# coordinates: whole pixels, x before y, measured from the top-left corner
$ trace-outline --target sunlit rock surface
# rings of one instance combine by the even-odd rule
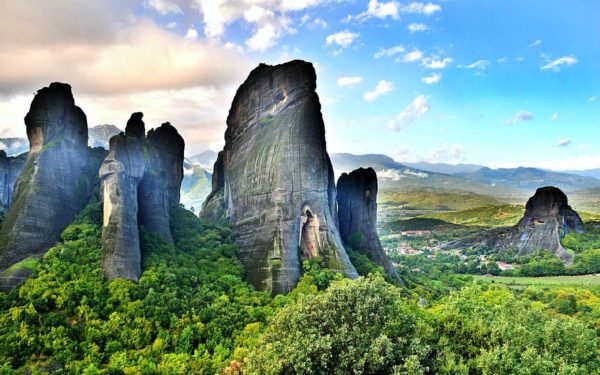
[[[226,144],[216,163],[213,172],[213,190],[204,205],[201,217],[212,219],[225,218],[231,223],[245,268],[246,278],[258,288],[276,293],[286,293],[295,286],[300,275],[302,257],[317,257],[328,267],[351,277],[358,276],[342,245],[337,226],[336,197],[334,175],[326,149],[324,125],[316,92],[316,75],[312,64],[302,61],[293,61],[282,65],[270,66],[262,64],[253,70],[236,94],[227,121]],[[306,220],[307,209],[318,223]]]
[[[90,199],[93,182],[90,171],[98,167],[89,165],[91,158],[87,145],[88,139],[87,121],[84,112],[76,106],[69,84],[53,83],[48,87],[39,90],[35,96],[25,120],[30,147],[26,163],[15,184],[11,204],[0,231],[0,270],[27,257],[40,255],[59,241],[62,230],[73,221],[76,215]]]

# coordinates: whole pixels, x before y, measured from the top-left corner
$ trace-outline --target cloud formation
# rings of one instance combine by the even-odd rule
[[[550,70],[554,72],[560,72],[560,71],[563,66],[567,66],[576,64],[579,61],[573,56],[565,56],[548,62],[547,63],[539,68],[542,70]]]
[[[344,30],[333,34],[328,35],[326,38],[326,45],[330,46],[331,45],[336,45],[342,48],[347,48],[358,38],[360,34],[352,32],[348,30]]]
[[[388,48],[382,48],[373,56],[377,59],[383,57],[388,57],[401,53],[405,51],[404,47],[402,45],[399,45]]]
[[[426,24],[420,23],[412,23],[407,26],[408,30],[412,33],[419,32],[421,32],[429,30],[429,28]]]
[[[338,78],[336,82],[338,86],[345,87],[350,87],[363,81],[363,78],[359,76],[353,76],[349,77],[342,77]]]
[[[430,75],[422,78],[422,80],[423,82],[429,85],[438,83],[441,79],[441,74],[437,73],[433,73]]]
[[[504,122],[508,125],[513,125],[523,121],[525,121],[529,122],[529,121],[533,120],[533,115],[532,113],[527,111],[522,110],[517,112],[513,118],[509,119],[508,119]]]
[[[567,147],[571,145],[572,143],[571,139],[565,138],[558,140],[557,145],[559,147]]]
[[[393,85],[390,81],[380,80],[374,90],[365,92],[363,96],[363,97],[366,101],[371,102],[375,100],[381,96],[393,90]]]
[[[414,100],[401,112],[397,115],[395,119],[389,122],[388,127],[394,130],[401,130],[407,126],[411,125],[418,119],[427,113],[431,109],[430,105],[427,101],[427,97],[421,94],[416,96]]]

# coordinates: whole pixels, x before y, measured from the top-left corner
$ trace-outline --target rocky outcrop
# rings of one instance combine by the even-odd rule
[[[516,248],[518,256],[527,255],[543,249],[551,251],[558,257],[567,262],[572,261],[572,254],[566,252],[560,241],[568,232],[585,233],[585,227],[579,215],[568,204],[567,196],[559,189],[555,187],[543,187],[536,190],[535,194],[528,200],[524,215],[514,227],[495,229],[478,236],[450,243],[445,247],[467,247],[476,246],[501,250]]]
[[[0,270],[29,256],[37,256],[42,254],[57,242],[62,231],[90,199],[93,183],[89,178],[89,160],[87,121],[84,112],[76,106],[69,84],[53,83],[48,87],[39,90],[35,96],[25,120],[30,147],[28,157],[21,173],[17,179],[12,197],[12,203],[0,230]]]
[[[377,200],[378,184],[376,172],[371,168],[365,169],[361,168],[348,173],[343,173],[338,180],[337,186],[338,217],[340,234],[344,244],[365,255],[384,268],[387,275],[396,281],[400,282],[397,272],[385,253],[381,245],[377,231]]]
[[[105,276],[110,280],[118,278],[138,280],[141,274],[141,253],[139,235],[139,225],[143,226],[151,232],[160,235],[165,241],[174,243],[170,228],[170,207],[179,203],[179,191],[183,174],[183,163],[184,141],[174,128],[167,122],[155,130],[151,130],[146,138],[142,113],[133,113],[127,124],[125,133],[114,136],[110,141],[110,151],[100,169],[101,188],[103,203],[103,232],[102,265]]]
[[[0,213],[5,212],[10,207],[12,200],[12,196],[17,178],[27,160],[27,153],[14,157],[10,157],[2,150],[0,150]]]
[[[301,61],[293,61],[277,66],[259,65],[237,91],[228,117],[224,149],[215,164],[213,179],[213,190],[204,205],[201,216],[210,219],[225,218],[232,224],[235,240],[240,246],[240,255],[245,267],[246,278],[259,289],[284,294],[295,286],[300,275],[302,258],[317,257],[328,267],[351,277],[358,276],[342,245],[337,226],[336,195],[334,178],[330,160],[326,150],[324,125],[316,92],[316,75],[312,64]]]

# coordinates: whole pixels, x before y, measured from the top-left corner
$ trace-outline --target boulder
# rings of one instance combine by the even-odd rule
[[[225,146],[216,163],[213,174],[213,190],[205,202],[201,216],[213,220],[222,217],[231,223],[236,243],[238,244],[247,279],[259,289],[277,293],[286,293],[294,287],[301,274],[301,257],[318,257],[327,267],[351,277],[358,276],[342,245],[337,226],[336,195],[333,169],[326,149],[325,130],[316,89],[316,75],[312,64],[302,61],[293,61],[282,65],[272,66],[261,64],[253,71],[237,91],[228,116],[225,137]],[[307,209],[317,221],[318,225],[313,221],[304,229]]]
[[[75,217],[88,201],[91,195],[93,183],[88,173],[89,169],[88,131],[86,117],[83,111],[75,105],[70,85],[61,83],[52,83],[51,85],[38,91],[25,118],[25,122],[30,146],[27,160],[15,184],[11,205],[0,230],[0,270],[29,256],[39,256],[59,241],[61,232]]]
[[[361,168],[348,173],[343,173],[338,180],[337,185],[338,219],[341,238],[344,244],[367,256],[376,263],[383,267],[387,275],[395,281],[401,282],[400,278],[381,245],[377,231],[377,202],[378,184],[376,172],[371,168],[365,169]]]

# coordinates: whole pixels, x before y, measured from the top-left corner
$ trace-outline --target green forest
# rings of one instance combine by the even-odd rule
[[[596,374],[600,372],[598,333],[600,329],[600,301],[598,289],[571,287],[531,287],[517,289],[481,281],[436,266],[417,274],[400,268],[405,285],[394,285],[385,280],[383,271],[366,257],[349,252],[361,276],[353,281],[306,260],[302,279],[290,294],[274,296],[258,291],[243,280],[243,268],[228,225],[204,222],[180,206],[170,211],[175,247],[142,230],[143,274],[138,283],[119,279],[107,283],[100,270],[101,242],[101,205],[93,201],[62,234],[62,241],[37,262],[28,262],[35,274],[10,294],[0,293],[0,373],[129,374],[309,374],[318,373],[347,374]]]

